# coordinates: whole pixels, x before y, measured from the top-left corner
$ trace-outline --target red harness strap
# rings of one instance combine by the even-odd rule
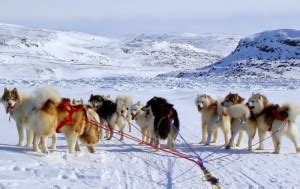
[[[282,121],[286,121],[288,117],[288,114],[284,112],[283,114],[283,111],[281,112],[276,111],[274,114],[274,120]],[[273,122],[272,122],[268,130],[270,133],[272,130],[272,128]]]
[[[169,109],[169,111],[167,115],[167,116],[170,120],[173,116],[173,112],[172,109]]]
[[[60,122],[57,128],[56,127],[56,132],[59,133],[60,133],[60,129],[61,129],[66,125],[74,124],[73,123],[73,113],[76,112],[84,110],[83,108],[76,106],[72,106],[70,100],[66,99],[63,99],[61,103],[59,104],[58,108],[64,111],[67,111],[68,112],[68,116],[67,117],[64,121]]]

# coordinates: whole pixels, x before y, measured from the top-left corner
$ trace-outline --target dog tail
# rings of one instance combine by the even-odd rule
[[[288,116],[289,121],[294,122],[295,122],[296,119],[299,114],[300,116],[300,106],[294,103],[287,103],[283,105],[282,105],[280,109],[283,111],[286,111]]]
[[[58,106],[61,101],[61,97],[56,89],[55,89],[51,87],[42,87],[44,88],[39,88],[33,93],[34,99],[34,107],[38,109],[48,109],[51,104]]]
[[[160,138],[164,140],[165,139],[167,138],[171,130],[171,127],[169,117],[168,119],[165,115],[165,117],[163,117],[159,120],[158,125],[158,131],[157,131]]]

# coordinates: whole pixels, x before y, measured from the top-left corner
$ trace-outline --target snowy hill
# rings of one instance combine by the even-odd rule
[[[74,80],[90,78],[104,79],[113,75],[117,77],[130,77],[135,76],[144,78],[147,77],[154,77],[158,74],[181,70],[191,70],[209,65],[223,58],[229,52],[228,48],[235,46],[240,37],[236,35],[214,35],[210,34],[198,35],[187,34],[153,35],[132,35],[120,38],[114,37],[105,37],[75,32],[69,32],[53,31],[41,29],[35,29],[18,26],[4,24],[0,24],[0,80],[13,79],[17,82],[21,80],[53,80],[57,79]],[[222,48],[226,44],[231,44],[226,48]]]
[[[282,29],[284,30],[276,30],[263,32],[241,39],[235,50],[228,56],[214,64],[208,66],[204,68],[200,68],[195,71],[189,72],[183,72],[176,75],[180,77],[190,77],[207,76],[233,78],[270,78],[274,79],[279,78],[296,79],[300,79],[300,75],[298,74],[300,71],[300,30]]]

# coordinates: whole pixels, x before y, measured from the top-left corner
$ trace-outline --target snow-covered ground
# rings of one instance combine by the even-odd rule
[[[263,92],[273,103],[282,103],[287,101],[300,102],[299,79],[263,80],[259,78],[245,79],[236,78],[232,79],[207,77],[169,77],[168,73],[183,72],[199,69],[219,61],[235,49],[241,36],[235,35],[197,34],[135,35],[120,37],[104,37],[73,32],[63,32],[26,28],[4,24],[0,24],[0,92],[5,87],[16,87],[22,92],[29,93],[39,86],[46,85],[51,85],[57,88],[63,96],[74,98],[83,98],[86,102],[91,94],[110,94],[114,97],[121,94],[133,95],[134,102],[140,100],[144,103],[155,95],[166,97],[178,110],[181,123],[181,128],[180,132],[196,151],[205,161],[205,166],[217,177],[224,188],[298,188],[300,184],[299,174],[300,170],[300,161],[291,142],[287,139],[283,139],[282,154],[276,155],[271,153],[274,149],[270,138],[266,142],[266,151],[251,153],[245,150],[248,141],[245,135],[241,147],[230,150],[225,150],[222,145],[224,141],[221,131],[219,143],[211,146],[205,146],[198,144],[201,135],[200,116],[195,107],[194,101],[198,93],[207,93],[217,98],[222,97],[229,92],[237,92],[247,99],[252,92]],[[67,153],[67,145],[63,136],[59,135],[58,150],[46,156],[35,153],[28,149],[15,146],[17,142],[17,133],[14,121],[9,122],[4,108],[0,108],[0,173],[0,188],[158,188],[211,188],[207,182],[202,181],[203,173],[196,165],[188,161],[163,152],[156,152],[149,147],[140,145],[126,138],[122,143],[116,137],[109,141],[101,141],[97,146],[97,154],[91,154],[82,146],[82,152],[72,155]],[[187,153],[192,153],[178,137],[177,149]],[[133,136],[141,137],[137,130],[133,129]],[[295,123],[300,125],[300,119]],[[299,74],[296,69],[295,74]]]

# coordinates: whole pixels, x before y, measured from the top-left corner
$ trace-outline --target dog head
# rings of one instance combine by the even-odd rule
[[[9,90],[6,88],[5,87],[4,92],[2,96],[1,101],[4,105],[6,110],[6,113],[12,113],[14,110],[15,105],[21,101],[21,99],[19,94],[16,88],[12,89],[14,90]]]
[[[198,93],[198,95],[195,101],[195,105],[196,105],[199,112],[200,112],[204,109],[202,108],[206,108],[213,103],[213,101],[212,97],[206,94],[200,95]]]
[[[90,98],[88,102],[92,107],[96,109],[100,108],[103,104],[105,100],[105,98],[103,96],[99,95],[93,95],[93,93],[90,97]]]
[[[127,96],[120,96],[116,98],[116,102],[117,106],[116,110],[119,116],[120,115],[124,117],[129,117],[130,115],[130,107],[132,103],[131,97]]]
[[[223,102],[220,104],[224,107],[229,107],[233,105],[240,104],[242,104],[243,103],[245,99],[238,95],[239,94],[229,93],[225,98]]]
[[[269,103],[267,98],[265,96],[258,93],[256,94],[252,93],[251,97],[249,98],[247,103],[246,104],[251,111],[256,114],[261,112]]]
[[[143,106],[140,102],[139,100],[138,102],[132,105],[131,105],[130,109],[132,121],[133,120],[136,118],[138,112],[142,111]]]
[[[166,106],[164,105],[168,104],[166,99],[161,97],[156,97],[156,96],[154,97],[147,102],[145,107],[143,108],[145,109],[151,106],[151,110],[154,112],[156,112],[162,108],[160,107]]]
[[[73,99],[72,101],[72,105],[83,105],[84,103],[82,98],[79,100]]]

